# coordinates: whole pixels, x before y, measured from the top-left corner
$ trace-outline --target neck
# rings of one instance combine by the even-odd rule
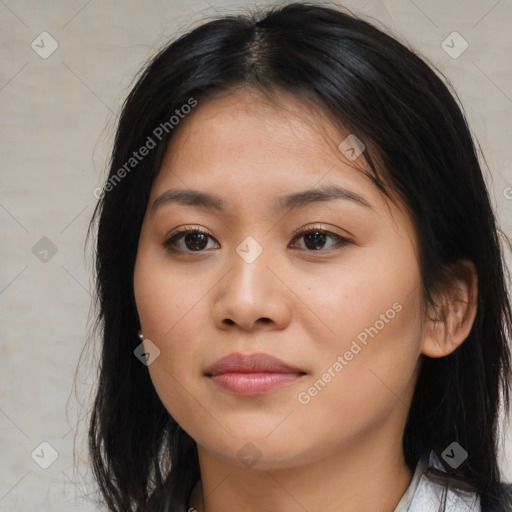
[[[307,510],[322,512],[358,512],[362,510],[379,510],[383,512],[393,512],[412,479],[412,470],[405,464],[400,437],[394,436],[392,427],[386,430],[381,426],[357,441],[353,440],[337,450],[333,447],[329,455],[306,465],[267,470],[242,468],[225,460],[198,446],[201,478],[192,492],[187,510],[201,512],[220,512],[228,509],[234,511],[255,512],[263,510],[270,512],[303,512]]]

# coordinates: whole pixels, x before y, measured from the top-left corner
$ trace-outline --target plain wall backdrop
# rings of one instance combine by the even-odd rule
[[[0,271],[0,454],[0,511],[94,511],[96,494],[87,463],[85,436],[95,368],[84,365],[77,381],[77,397],[73,388],[76,366],[87,336],[93,278],[91,244],[84,250],[86,231],[95,203],[94,188],[102,186],[117,116],[134,77],[146,60],[170,39],[215,16],[284,2],[232,2],[224,0],[152,0],[144,2],[112,0],[0,0],[0,164],[1,168],[0,195],[1,262]],[[486,175],[503,231],[512,236],[512,0],[374,0],[337,2],[364,15],[419,51],[441,70],[454,85],[490,168]],[[506,479],[512,482],[512,434],[502,450],[502,466]]]

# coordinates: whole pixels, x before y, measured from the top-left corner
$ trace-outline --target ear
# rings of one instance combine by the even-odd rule
[[[423,335],[423,343],[421,352],[427,356],[434,358],[439,358],[448,355],[461,345],[468,336],[473,326],[477,311],[478,285],[478,276],[475,265],[471,261],[462,260],[453,267],[444,288],[435,299],[436,304],[428,306],[427,317]]]

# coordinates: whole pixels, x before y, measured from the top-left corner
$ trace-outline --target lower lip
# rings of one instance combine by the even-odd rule
[[[303,376],[303,374],[293,373],[248,372],[228,372],[209,377],[214,383],[222,389],[231,393],[248,396],[254,396],[266,393],[277,388],[293,382]]]

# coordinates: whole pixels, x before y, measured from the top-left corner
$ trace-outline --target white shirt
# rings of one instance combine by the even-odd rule
[[[434,467],[438,469],[444,469],[432,450],[428,463],[420,461],[417,465],[410,484],[393,512],[438,512],[443,497],[444,487],[429,480],[424,473],[428,466]],[[480,500],[477,494],[459,490],[455,493],[452,489],[448,489],[446,500],[445,512],[481,512]]]

